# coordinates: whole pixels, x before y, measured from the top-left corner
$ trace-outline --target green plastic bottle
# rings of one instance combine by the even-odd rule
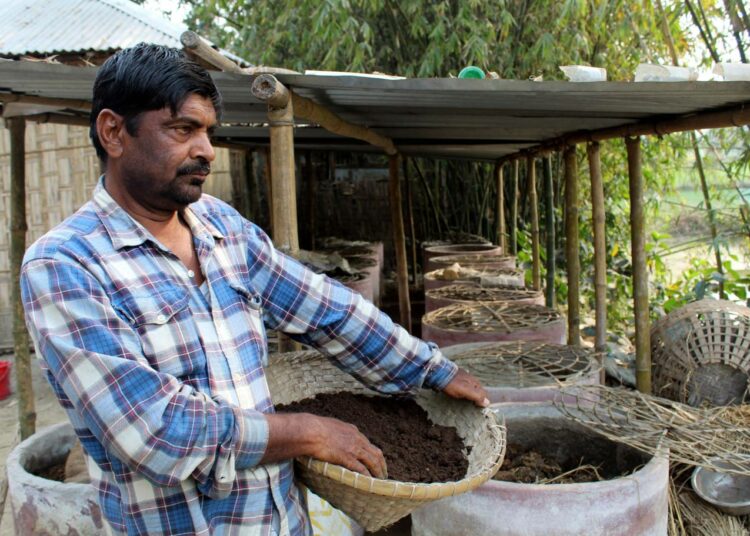
[[[484,71],[480,68],[475,66],[467,66],[460,71],[458,75],[458,79],[484,79],[485,75]]]

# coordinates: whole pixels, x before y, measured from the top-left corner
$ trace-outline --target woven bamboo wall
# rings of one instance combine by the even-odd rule
[[[99,163],[89,139],[87,128],[61,125],[28,123],[26,131],[26,176],[27,220],[28,224],[27,245],[31,243],[76,210],[88,200],[99,176]],[[0,348],[12,347],[12,316],[9,257],[10,191],[10,138],[9,133],[0,120],[0,176],[2,183],[0,190]],[[217,149],[217,157],[212,166],[212,174],[205,191],[228,202],[232,202],[232,188],[229,150]]]

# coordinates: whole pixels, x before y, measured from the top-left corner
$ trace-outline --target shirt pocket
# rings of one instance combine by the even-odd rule
[[[189,306],[189,296],[184,290],[174,287],[157,285],[153,288],[136,290],[124,289],[116,292],[112,297],[113,306],[122,314],[139,334],[144,357],[154,369],[181,379],[196,375],[206,377],[206,359]]]
[[[267,336],[263,318],[262,300],[259,294],[247,289],[245,286],[238,282],[229,279],[228,284],[238,297],[240,305],[240,313],[244,317],[239,319],[242,326],[250,326],[251,329],[245,331],[242,337],[249,339],[241,342],[249,342],[254,345],[262,365],[266,366],[268,362],[267,341]]]

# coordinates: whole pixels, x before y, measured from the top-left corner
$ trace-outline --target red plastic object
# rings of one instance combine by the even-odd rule
[[[0,361],[0,400],[3,400],[9,396],[11,392],[10,389],[10,380],[11,362],[7,361]]]

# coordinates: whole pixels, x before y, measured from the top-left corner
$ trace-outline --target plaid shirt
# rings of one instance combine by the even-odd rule
[[[100,181],[90,202],[30,247],[23,262],[21,286],[27,322],[48,379],[83,444],[105,518],[116,534],[311,534],[304,498],[294,482],[292,461],[260,465],[268,440],[268,424],[263,414],[274,411],[264,372],[268,357],[265,325],[327,354],[335,364],[379,392],[394,393],[425,387],[443,389],[457,370],[439,351],[410,335],[354,292],[277,252],[263,232],[227,205],[206,195],[184,211],[207,284],[206,294],[197,287],[183,263],[114,202]]]

